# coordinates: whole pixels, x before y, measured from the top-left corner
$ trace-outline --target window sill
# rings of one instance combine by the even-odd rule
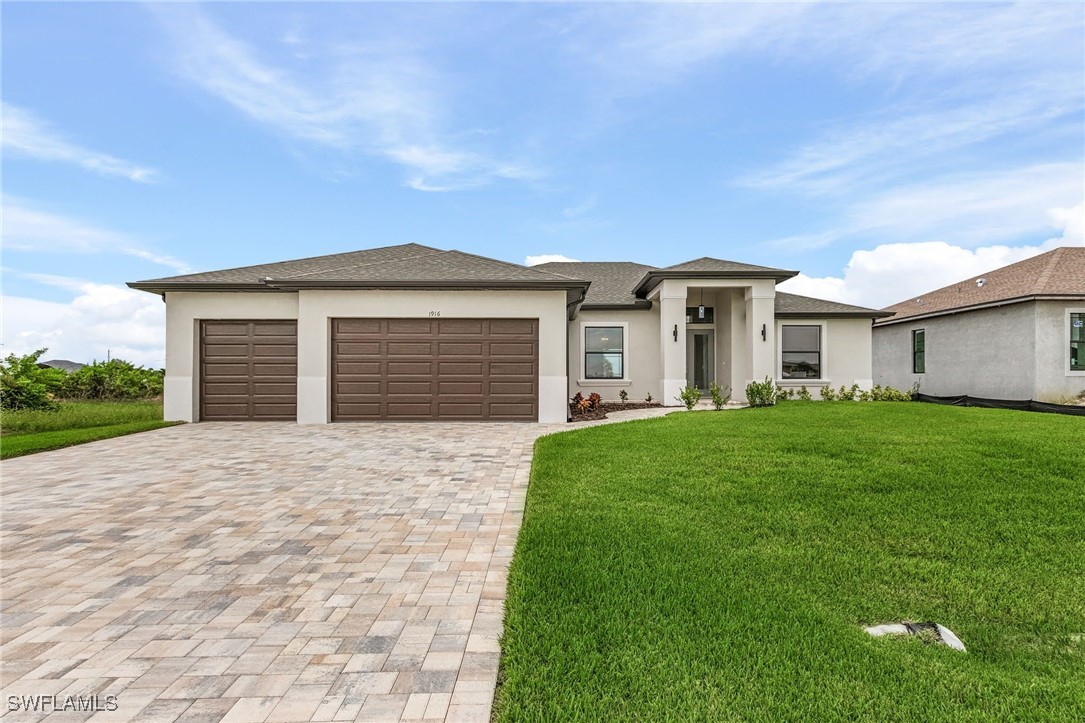
[[[622,386],[631,386],[631,380],[627,379],[578,379],[576,383],[580,386],[611,386],[615,387]]]
[[[1085,376],[1085,370],[1070,370],[1066,372],[1066,376],[1071,377]]]

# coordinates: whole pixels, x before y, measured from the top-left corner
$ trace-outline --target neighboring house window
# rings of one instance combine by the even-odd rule
[[[584,341],[585,355],[585,379],[624,379],[624,327],[584,327],[585,337]]]
[[[782,329],[781,351],[782,357],[781,373],[783,379],[821,379],[821,327],[816,325],[791,326],[786,324]]]
[[[1071,371],[1085,371],[1085,313],[1070,313],[1070,367]]]
[[[921,329],[912,331],[912,351],[913,373],[925,373],[925,330]]]

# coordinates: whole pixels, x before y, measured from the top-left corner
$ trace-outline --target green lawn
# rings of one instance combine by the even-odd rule
[[[1085,720],[1085,420],[1066,416],[906,403],[788,403],[772,409],[688,413],[549,436],[538,441],[525,514],[510,575],[501,675],[495,711],[498,720]],[[897,620],[937,621],[957,632],[970,651],[964,654],[911,639],[872,639],[860,626]]]
[[[0,458],[7,458],[174,425],[162,420],[162,403],[158,401],[129,401],[119,402],[86,401],[82,402],[63,402],[57,411],[35,411],[3,412],[0,416]]]

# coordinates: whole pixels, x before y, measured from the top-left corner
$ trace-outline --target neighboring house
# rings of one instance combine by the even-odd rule
[[[569,397],[581,390],[616,400],[623,389],[636,401],[650,395],[668,406],[687,383],[705,389],[714,381],[732,388],[735,398],[742,399],[747,382],[771,376],[790,386],[807,385],[812,392],[826,384],[871,386],[871,321],[885,312],[776,292],[775,285],[798,272],[705,258],[662,269],[629,263],[566,263],[527,267],[464,253],[408,244],[334,255],[131,283],[131,287],[163,295],[167,308],[165,418],[169,420],[295,420],[304,423],[380,420],[470,420],[566,422]]]
[[[87,365],[67,360],[46,360],[37,364],[41,368],[51,368],[58,369],[70,374],[81,369]]]
[[[969,395],[988,399],[1062,401],[1085,390],[1085,247],[1063,247],[887,307],[894,316],[877,321],[874,327],[874,370],[876,383],[907,389],[918,383],[921,393],[937,396]]]

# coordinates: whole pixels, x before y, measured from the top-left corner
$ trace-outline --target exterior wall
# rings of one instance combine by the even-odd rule
[[[1071,371],[1069,367],[1069,313],[1085,313],[1085,297],[1072,301],[1035,301],[1035,345],[1036,353],[1035,388],[1032,398],[1036,400],[1058,403],[1069,397],[1075,397],[1085,389],[1085,371]]]
[[[404,291],[354,290],[350,291],[254,292],[167,292],[167,327],[165,397],[165,419],[198,422],[199,319],[296,319],[298,323],[298,422],[303,423],[326,423],[330,421],[330,319],[334,317],[426,317],[432,312],[440,312],[442,318],[539,318],[539,422],[566,422],[566,291]]]
[[[918,381],[922,393],[937,396],[971,395],[984,398],[1017,400],[1033,398],[1035,387],[1037,323],[1035,302],[1027,302],[881,326],[874,327],[874,381],[879,384],[907,391]],[[925,374],[913,374],[912,369],[911,331],[925,329]]]
[[[628,393],[630,401],[641,401],[650,393],[654,399],[659,399],[661,374],[660,363],[660,312],[657,303],[652,309],[607,311],[603,310],[582,310],[575,320],[568,323],[568,363],[569,375],[568,396],[572,397],[579,392],[586,396],[592,392],[597,392],[606,400],[619,400],[619,392],[623,389]],[[583,373],[584,357],[583,350],[584,326],[601,326],[610,324],[626,326],[625,355],[625,378],[621,380],[586,380]]]
[[[285,292],[166,292],[165,297],[166,307],[166,371],[164,381],[164,419],[172,421],[198,422],[199,402],[199,321],[203,319],[298,319],[298,294]]]
[[[827,386],[838,388],[842,385],[849,387],[857,383],[861,389],[868,390],[874,385],[871,320],[866,318],[830,318],[826,319],[781,317],[776,319],[777,334],[775,376],[780,386],[796,389],[805,386],[815,398],[820,398],[820,387]],[[821,379],[788,380],[782,379],[782,328],[786,325],[821,326]]]

